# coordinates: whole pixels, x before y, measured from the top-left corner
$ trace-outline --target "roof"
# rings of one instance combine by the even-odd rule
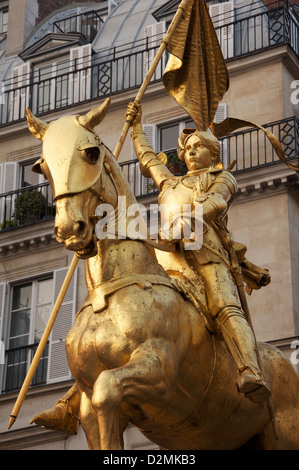
[[[158,8],[165,3],[165,0],[123,0],[113,11],[106,20],[99,33],[93,43],[93,49],[97,51],[104,49],[112,48],[119,45],[133,43],[137,40],[144,37],[144,29],[148,26],[156,22],[156,21],[152,13]]]

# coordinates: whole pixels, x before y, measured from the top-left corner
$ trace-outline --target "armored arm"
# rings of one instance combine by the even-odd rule
[[[128,109],[128,114],[132,116],[132,114],[135,116],[133,121],[131,134],[136,154],[139,162],[142,175],[148,178],[152,178],[157,188],[161,190],[162,183],[173,176],[171,172],[167,168],[165,164],[167,160],[166,154],[159,154],[158,157],[150,145],[144,132],[141,123],[141,107],[134,104],[130,103]]]

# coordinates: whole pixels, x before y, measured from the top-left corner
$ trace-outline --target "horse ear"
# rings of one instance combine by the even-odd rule
[[[43,163],[43,161],[41,158],[39,159],[33,164],[32,169],[33,172],[39,174],[43,174],[41,170],[41,166],[40,168],[41,163]]]
[[[105,117],[108,110],[110,106],[111,100],[112,99],[108,98],[104,101],[104,103],[98,107],[94,108],[85,115],[79,117],[78,120],[81,125],[89,129],[92,129],[99,124],[100,124]]]
[[[38,139],[42,141],[47,128],[47,124],[43,122],[32,114],[28,107],[27,109],[26,107],[26,115],[29,129],[32,134]]]

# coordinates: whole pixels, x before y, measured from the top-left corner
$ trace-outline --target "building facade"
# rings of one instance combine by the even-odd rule
[[[25,115],[26,106],[47,123],[65,114],[83,114],[110,95],[112,102],[109,113],[98,129],[106,145],[113,150],[121,132],[128,103],[134,99],[179,3],[175,0],[110,0],[102,2],[85,2],[29,0],[1,0],[0,5],[0,143],[0,322],[1,344],[0,379],[0,449],[88,449],[81,426],[76,436],[69,436],[28,424],[35,414],[52,406],[68,389],[73,382],[64,351],[64,340],[87,293],[83,260],[79,263],[17,421],[8,432],[7,425],[11,411],[73,256],[54,239],[55,202],[48,183],[43,177],[32,172],[32,164],[40,157],[41,145],[29,132]],[[247,297],[257,338],[281,348],[298,372],[299,316],[299,175],[281,162],[262,132],[256,128],[245,128],[221,140],[221,156],[225,167],[236,161],[233,171],[240,189],[230,211],[229,228],[234,239],[247,245],[249,260],[271,271],[271,284]],[[287,161],[299,165],[299,9],[295,2],[270,0],[250,2],[241,0],[222,1],[212,0],[207,2],[227,64],[230,78],[230,87],[219,106],[216,117],[219,122],[228,117],[250,120],[265,127],[276,135],[282,144]],[[191,119],[165,91],[161,79],[167,58],[166,53],[155,73],[142,102],[144,129],[154,149],[167,153],[169,167],[176,175],[185,172],[176,155],[177,140],[182,128],[193,126]],[[119,162],[133,188],[138,201],[148,207],[157,201],[157,194],[151,181],[141,176],[129,135],[120,154]],[[129,426],[124,437],[125,449],[156,449],[134,427]]]

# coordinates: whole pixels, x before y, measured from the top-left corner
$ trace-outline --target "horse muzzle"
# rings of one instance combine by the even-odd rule
[[[97,240],[95,235],[93,234],[85,221],[77,221],[71,228],[61,225],[55,225],[55,233],[56,239],[59,243],[63,243],[66,249],[70,250],[75,251],[79,258],[86,259],[95,256],[97,253]]]

